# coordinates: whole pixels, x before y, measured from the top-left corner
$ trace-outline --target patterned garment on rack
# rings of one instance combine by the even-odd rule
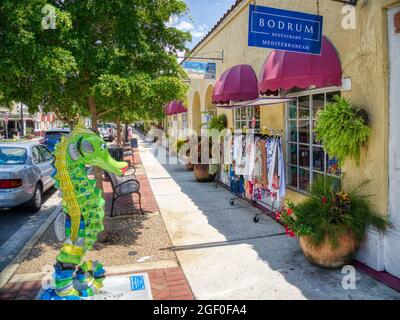
[[[266,188],[264,186],[260,185],[255,185],[253,188],[252,200],[255,201],[262,201],[266,196]]]
[[[267,179],[267,184],[269,184],[269,178],[268,180],[269,175],[269,171],[272,165],[274,151],[275,143],[275,139],[271,138],[268,138],[266,142],[266,163],[267,171],[266,169]]]
[[[242,196],[245,192],[244,180],[242,176],[236,176],[232,165],[230,168],[230,191],[234,194],[238,196]]]
[[[263,183],[263,171],[262,173],[263,167],[263,160],[261,146],[261,140],[260,138],[256,138],[255,143],[255,153],[254,168],[253,172],[252,179],[253,184],[258,185],[262,185]]]
[[[245,149],[246,145],[244,139],[245,138],[242,135],[235,137],[234,144],[234,152],[233,156],[234,164],[234,168],[235,174],[239,176],[245,174],[246,162],[245,153]]]
[[[282,144],[280,138],[278,141],[278,163],[279,187],[279,192],[278,199],[284,198],[286,194],[286,169],[284,161]]]
[[[260,139],[259,144],[259,148],[261,155],[261,184],[264,186],[266,186],[268,182],[267,181],[267,161],[266,144],[266,140],[264,139]]]
[[[254,171],[255,159],[255,151],[256,147],[254,139],[255,138],[251,135],[250,135],[246,137],[245,150],[245,171],[243,175],[244,175],[246,180],[252,180],[253,175]]]
[[[231,136],[229,136],[229,139],[224,139],[222,154],[223,152],[223,164],[228,165],[232,164],[233,156],[233,151],[234,153],[233,146],[233,142]]]

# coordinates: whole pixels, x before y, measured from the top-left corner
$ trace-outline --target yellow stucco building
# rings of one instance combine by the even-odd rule
[[[310,132],[312,141],[313,109],[306,110],[308,106],[322,105],[331,99],[334,94],[340,94],[368,111],[372,130],[368,144],[363,148],[360,166],[349,161],[343,169],[345,185],[354,185],[366,179],[371,181],[365,191],[373,195],[371,199],[376,209],[381,215],[388,216],[395,227],[383,239],[372,230],[368,234],[368,238],[359,253],[358,259],[377,270],[385,270],[400,278],[400,201],[396,195],[400,180],[399,164],[400,158],[400,149],[397,145],[400,137],[400,113],[395,109],[400,109],[399,87],[400,69],[400,35],[395,24],[395,18],[400,10],[400,0],[359,0],[354,12],[339,1],[325,0],[316,1],[292,0],[288,1],[276,0],[238,0],[205,37],[191,52],[192,59],[186,61],[202,61],[195,57],[223,57],[223,60],[212,60],[216,65],[216,79],[226,70],[238,64],[250,64],[258,76],[271,50],[248,46],[249,5],[253,4],[315,14],[319,13],[324,19],[323,32],[337,50],[343,73],[343,84],[339,87],[317,88],[310,90],[286,92],[286,96],[299,98],[299,112],[310,112],[310,123],[304,124]],[[314,170],[312,160],[309,168],[299,170],[300,163],[296,163],[291,175],[290,144],[291,125],[302,127],[301,120],[296,117],[291,118],[290,103],[283,103],[279,105],[257,107],[259,126],[283,130],[289,191],[286,197],[297,202],[304,197],[307,183],[311,182]],[[178,126],[200,131],[203,112],[218,113],[226,113],[229,128],[236,128],[242,125],[241,119],[245,119],[248,111],[229,110],[218,108],[211,102],[216,80],[191,79],[188,97],[188,113],[175,116]],[[307,141],[308,153],[324,152],[311,141]]]

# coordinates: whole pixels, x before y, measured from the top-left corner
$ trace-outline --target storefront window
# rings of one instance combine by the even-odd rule
[[[318,112],[323,109],[327,102],[332,102],[335,95],[340,95],[340,91],[326,92],[314,94],[298,95],[298,101],[289,102],[287,106],[287,157],[286,157],[288,177],[288,186],[301,191],[309,191],[310,183],[320,176],[328,175],[337,177],[339,184],[341,172],[336,158],[330,157],[325,151],[313,132],[315,125]]]
[[[259,105],[254,107],[246,107],[236,108],[234,113],[235,117],[235,129],[251,128],[260,129],[260,109]]]

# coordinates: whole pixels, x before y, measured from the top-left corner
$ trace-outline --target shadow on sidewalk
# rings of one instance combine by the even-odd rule
[[[213,183],[196,183],[192,172],[187,171],[182,164],[161,166],[171,175],[162,179],[172,179],[181,191],[194,205],[196,213],[180,212],[180,216],[164,204],[164,208],[159,202],[161,208],[168,211],[167,215],[173,216],[173,225],[189,223],[185,216],[205,215],[199,219],[201,225],[205,218],[207,224],[216,230],[227,241],[214,241],[206,238],[205,234],[201,235],[202,229],[200,224],[191,229],[191,226],[186,227],[194,236],[199,235],[199,243],[185,244],[182,237],[182,244],[167,249],[172,249],[176,251],[204,250],[204,256],[210,253],[210,249],[223,247],[234,254],[236,250],[231,246],[245,245],[251,248],[257,255],[257,260],[261,260],[266,268],[275,272],[265,271],[274,277],[269,281],[281,281],[277,273],[281,275],[289,285],[286,287],[293,291],[293,286],[301,291],[302,295],[309,299],[400,299],[400,294],[360,272],[356,272],[357,284],[356,290],[343,290],[342,281],[345,275],[339,270],[324,269],[313,265],[306,260],[299,246],[297,239],[292,239],[285,236],[283,227],[269,217],[263,215],[259,223],[255,224],[252,220],[257,209],[244,202],[238,201],[233,208],[229,202],[232,196],[226,189]],[[167,197],[179,196],[177,191],[171,191],[171,193],[156,195],[158,201],[167,201]],[[232,277],[245,277],[245,274],[232,274]],[[150,144],[144,143],[143,148],[149,148]],[[199,262],[198,270],[205,267]],[[153,178],[154,184],[157,184],[157,178]],[[251,273],[251,265],[247,271]],[[227,254],[227,259],[232,258]],[[240,261],[240,257],[235,261]],[[221,262],[226,267],[225,262]],[[211,270],[216,270],[217,266]],[[225,272],[223,277],[227,276]]]

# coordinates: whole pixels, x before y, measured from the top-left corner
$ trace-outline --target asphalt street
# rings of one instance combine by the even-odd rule
[[[42,209],[36,213],[32,213],[23,205],[12,209],[0,210],[0,272],[8,265],[24,246],[26,242],[30,239],[40,226],[54,210],[60,202],[56,189],[52,188],[45,193],[43,197],[43,202]]]

